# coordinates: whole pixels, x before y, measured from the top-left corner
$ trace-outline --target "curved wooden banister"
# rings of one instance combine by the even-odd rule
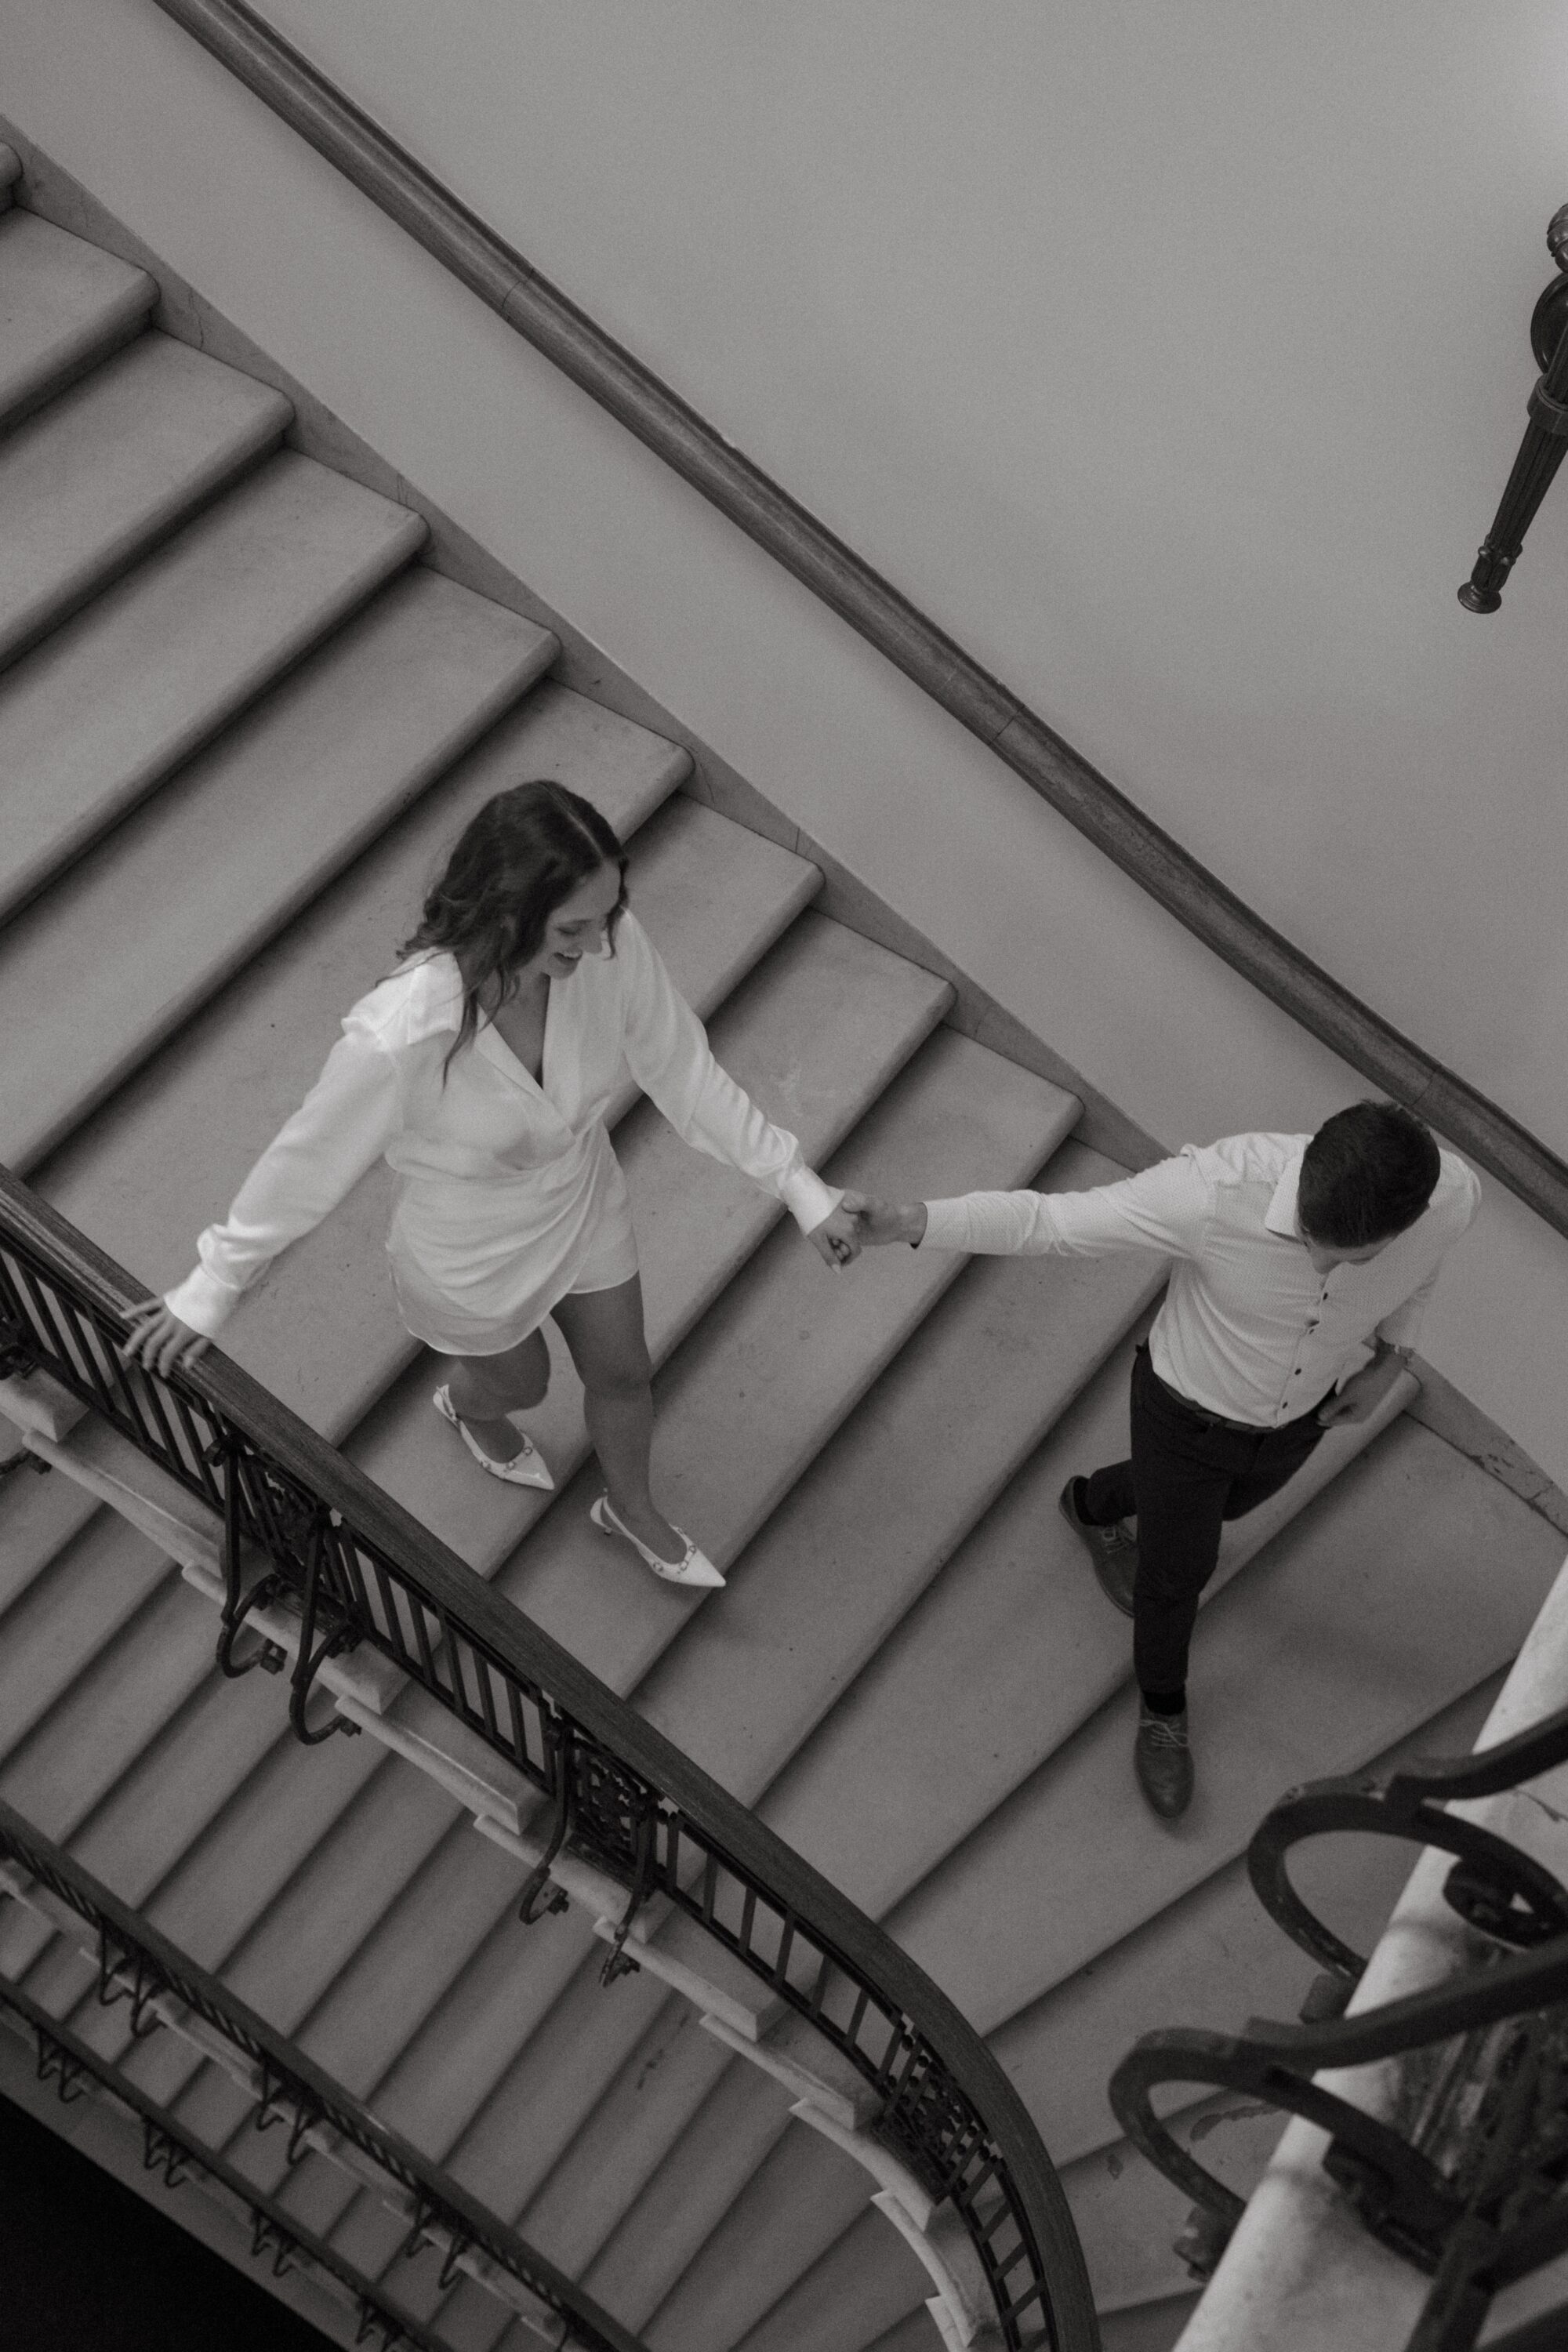
[[[1524,1126],[1393,1027],[1253,911],[960,646],[541,274],[241,0],[158,0],[156,4],[511,326],[807,586],[1004,761],[1172,915],[1238,972],[1389,1096],[1414,1108],[1561,1233],[1568,1235],[1568,1165]]]

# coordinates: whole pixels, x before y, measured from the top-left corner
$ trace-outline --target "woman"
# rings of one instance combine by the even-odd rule
[[[704,1031],[626,903],[626,856],[612,828],[586,799],[542,780],[496,794],[465,828],[395,971],[351,1009],[317,1085],[246,1178],[226,1221],[201,1234],[198,1267],[171,1293],[133,1309],[126,1354],[160,1372],[198,1358],[250,1284],[285,1246],[313,1228],[382,1155],[402,1178],[387,1244],[399,1310],[409,1332],[449,1360],[433,1401],[486,1472],[510,1483],[551,1489],[552,1474],[514,1416],[542,1400],[550,1374],[541,1322],[553,1312],[584,1383],[585,1418],[606,1485],[590,1513],[599,1528],[624,1537],[658,1577],[687,1585],[722,1586],[718,1569],[658,1511],[650,1491],[651,1380],[628,1192],[603,1120],[624,1063],[687,1142],[736,1167],[784,1202],[829,1265],[858,1254],[858,1228],[835,1192],[805,1167],[795,1138],[772,1125],[712,1058]]]

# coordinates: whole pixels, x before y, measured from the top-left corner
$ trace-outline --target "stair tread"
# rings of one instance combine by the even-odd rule
[[[90,1807],[109,1792],[150,1739],[149,1724],[160,1726],[173,1717],[212,1670],[216,1613],[176,1575],[158,1586],[150,1601],[83,1671],[79,1672],[22,1747],[0,1766],[0,1794],[57,1842],[66,1842]]]
[[[755,2074],[745,2061],[736,2059],[719,2079],[682,2142],[688,2155],[679,2173],[663,2164],[640,2192],[584,2275],[584,2287],[636,2333],[640,2331],[649,2315],[660,2306],[729,2208],[740,2183],[752,2175],[789,2126],[791,2097],[784,2086]]]
[[[62,380],[138,330],[158,299],[158,287],[151,276],[29,212],[10,211],[0,225],[0,422],[12,418]]]
[[[0,1652],[0,1756],[11,1753],[29,1728],[72,1683],[172,1570],[149,1543],[106,1513],[91,1518],[8,1611]]]
[[[1158,1287],[1162,1276],[1133,1257],[1109,1264],[1046,1255],[1021,1261],[977,1259],[968,1266],[854,1418],[845,1423],[737,1561],[722,1612],[700,1612],[638,1690],[638,1710],[743,1801],[752,1805],[892,1631]],[[1041,1191],[1078,1190],[1112,1181],[1121,1171],[1069,1139],[1038,1177]],[[837,1780],[840,1810],[844,1790],[875,1786],[871,1774]]]
[[[861,2213],[801,2274],[752,2328],[736,2342],[735,2352],[857,2352],[930,2297],[933,2284],[913,2252],[885,2216],[873,2209]],[[936,2352],[935,2326],[927,2319],[930,2335],[924,2352]]]
[[[280,683],[13,922],[0,942],[0,1081],[7,1108],[0,1130],[0,1156],[18,1166],[40,1157],[324,884],[530,684],[554,650],[549,635],[437,574],[417,568],[392,583],[317,655]]]
[[[150,331],[16,427],[0,446],[0,541],[8,551],[0,584],[0,661],[9,656],[109,579],[138,552],[280,439],[293,412],[283,394],[167,336]]]
[[[1191,1680],[1199,1794],[1175,1832],[1142,1807],[1130,1772],[1135,1695],[1122,1692],[893,1914],[889,1928],[985,2033],[1243,1849],[1268,1796],[1391,1745],[1517,1651],[1561,1562],[1558,1532],[1426,1430],[1403,1421],[1296,1522],[1247,1579],[1221,1593],[1201,1623]],[[1470,1591],[1476,1559],[1487,1560],[1487,1612],[1479,1620]],[[973,1936],[976,1890],[984,1885],[987,1936]],[[1120,1856],[1114,1874],[1098,1867],[1105,1851]]]
[[[795,1131],[808,1160],[817,1163],[930,1031],[947,1002],[945,984],[810,910],[802,916],[710,1024],[714,1053],[766,1112]],[[648,1103],[629,1113],[616,1139],[635,1209],[649,1346],[658,1363],[784,1213],[777,1203],[737,1171],[688,1148]],[[351,1457],[480,1571],[492,1574],[541,1517],[542,1498],[483,1476],[430,1409],[427,1370],[417,1365],[369,1418],[349,1444]],[[529,1425],[562,1486],[586,1450],[580,1388],[557,1333],[551,1329],[553,1377],[545,1403],[529,1416]],[[834,1278],[797,1236],[794,1243],[826,1282]],[[847,1002],[857,1008],[852,1025],[841,1017]]]
[[[618,831],[630,835],[674,790],[690,765],[685,751],[547,679],[496,726],[358,862],[247,967],[153,1063],[75,1134],[33,1179],[45,1196],[150,1286],[163,1291],[190,1270],[197,1232],[224,1210],[245,1170],[312,1084],[343,1013],[389,966],[416,918],[421,893],[441,852],[485,800],[522,775],[545,774],[591,793]],[[387,1296],[382,1247],[390,1207],[386,1171],[375,1170],[320,1229],[283,1257],[241,1304],[225,1334],[224,1346],[304,1418],[334,1436],[359,1415],[410,1348]],[[313,1310],[325,1287],[340,1303],[343,1267],[358,1281],[353,1319],[322,1320]],[[298,1342],[302,1316],[312,1337],[309,1348]],[[212,1119],[213,1100],[225,1101],[226,1119]]]
[[[1317,1965],[1288,1939],[1257,1899],[1239,1856],[1060,1984],[993,2037],[993,2051],[1029,2109],[1058,2166],[1113,2143],[1118,2132],[1104,2090],[1112,2069],[1138,2035],[1156,2022],[1234,2032],[1250,2014],[1294,2020]],[[1394,1839],[1311,1841],[1292,1857],[1292,1879],[1308,1901],[1363,1950],[1380,1935],[1415,1859],[1415,1849]],[[1463,1754],[1472,1748],[1500,1682],[1492,1676],[1389,1749],[1355,1766],[1381,1776],[1418,1755]]]
[[[423,519],[294,451],[284,450],[258,468],[0,677],[0,776],[4,776],[4,838],[0,845],[0,918],[19,906],[294,659],[303,654],[417,551],[426,530]]]
[[[70,1480],[52,1472],[41,1475],[25,1466],[9,1476],[0,1493],[0,1614],[8,1610],[100,1507],[97,1498]]]
[[[658,1481],[663,1506],[677,1525],[691,1528],[721,1567],[737,1554],[958,1272],[958,1262],[899,1250],[868,1255],[842,1275],[825,1269],[792,1230],[773,1234],[710,1311],[698,1335],[658,1381]],[[914,1190],[942,1193],[981,1180],[1025,1182],[1078,1116],[1074,1099],[948,1029],[937,1032],[874,1105],[824,1171],[828,1180],[876,1192],[898,1175]],[[584,1506],[594,1483],[586,1471],[499,1580],[500,1589],[617,1690],[632,1687],[700,1603],[679,1589],[661,1585],[587,1524]]]
[[[798,2276],[802,2267],[817,2262],[866,2209],[876,2184],[863,2167],[805,2123],[795,2118],[744,2185],[676,2287],[639,2329],[649,2352],[723,2352],[742,2341]],[[889,2221],[875,2216],[892,2242],[888,2259],[904,2258],[912,2288],[919,2284],[920,2265]]]
[[[209,1671],[185,1707],[136,1758],[70,1839],[71,1851],[88,1870],[113,1884],[125,1900],[139,1906],[209,1828],[229,1796],[260,1769],[268,1753],[289,1743],[284,1696],[277,1680],[258,1671],[233,1682]],[[208,1660],[216,1637],[216,1618],[206,1607]]]
[[[726,2046],[701,2029],[696,2011],[681,1996],[671,1996],[633,2049],[533,2199],[522,2209],[518,2224],[542,2252],[574,2276],[582,2273],[618,2220],[650,2180],[668,2147],[689,2123],[731,2059]]]
[[[762,1809],[770,1825],[878,1918],[1029,1776],[1129,1675],[1131,1629],[1100,1596],[1079,1541],[1062,1518],[1058,1499],[1069,1475],[1125,1456],[1131,1340],[1126,1339],[1079,1393],[994,1510],[968,1537],[915,1612],[894,1630],[853,1692],[790,1761]],[[1268,1504],[1226,1528],[1219,1570],[1203,1597],[1205,1611],[1231,1577],[1373,1440],[1398,1402],[1391,1397],[1388,1416],[1327,1433],[1310,1461]],[[1125,1303],[1122,1326],[1150,1299],[1135,1260],[1044,1262],[1077,1265],[1089,1294]],[[948,1726],[953,1748],[930,1739],[932,1720]],[[1023,1265],[1005,1261],[999,1271],[1016,1282]],[[861,1804],[845,1807],[842,1790],[859,1790]],[[966,1759],[963,1774],[951,1770],[951,1753]],[[1041,1324],[1055,1340],[1058,1321],[1051,1315]]]

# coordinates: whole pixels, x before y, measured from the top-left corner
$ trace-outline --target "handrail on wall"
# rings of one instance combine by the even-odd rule
[[[606,1978],[622,1963],[619,1947],[641,1906],[657,1896],[703,1929],[874,2091],[875,2131],[935,2204],[949,2204],[965,2232],[994,2308],[995,2341],[1008,2352],[1093,2352],[1099,2338],[1084,2259],[1061,2186],[1022,2100],[978,2034],[916,1963],[852,1903],[601,1681],[271,1395],[216,1349],[168,1378],[128,1366],[120,1351],[141,1286],[8,1171],[0,1167],[0,1375],[43,1370],[224,1519],[226,1591],[217,1659],[232,1674],[260,1661],[236,1654],[256,1610],[286,1594],[301,1619],[289,1714],[302,1739],[324,1736],[306,1719],[313,1678],[328,1657],[360,1643],[387,1658],[523,1777],[548,1812],[546,1855],[521,1898],[525,1920],[544,1894],[550,1860],[564,1845],[625,1886],[627,1899]]]
[[[155,0],[240,80],[502,318],[870,642],[1210,949],[1373,1083],[1426,1118],[1562,1234],[1568,1234],[1568,1165],[1530,1130],[1389,1024],[1270,926],[1104,778],[1025,703],[532,267],[242,0]]]

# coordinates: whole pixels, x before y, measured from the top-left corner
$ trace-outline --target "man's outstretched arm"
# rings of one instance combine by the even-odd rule
[[[843,1205],[858,1217],[862,1241],[870,1246],[898,1242],[968,1254],[1003,1255],[1066,1254],[1095,1256],[1138,1249],[1161,1257],[1194,1255],[1213,1210],[1210,1182],[1191,1154],[1183,1153],[1115,1183],[1079,1192],[974,1192],[949,1199],[902,1202],[849,1192]]]

